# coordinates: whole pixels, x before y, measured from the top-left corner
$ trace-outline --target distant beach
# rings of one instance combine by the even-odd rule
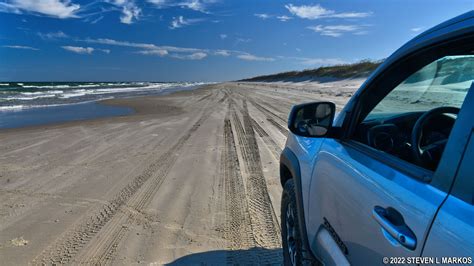
[[[127,115],[134,111],[130,108],[104,105],[96,102],[103,100],[122,98],[150,96],[163,95],[178,91],[191,90],[205,84],[200,82],[173,82],[169,83],[159,82],[0,82],[0,128],[13,128],[71,121],[90,119],[103,117]]]

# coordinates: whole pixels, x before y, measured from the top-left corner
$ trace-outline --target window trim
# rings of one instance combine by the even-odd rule
[[[351,139],[346,140],[341,140],[341,144],[345,146],[356,150],[363,153],[368,156],[394,169],[395,170],[424,183],[430,183],[433,177],[434,172],[421,167],[401,159],[388,153],[378,150],[365,144]]]

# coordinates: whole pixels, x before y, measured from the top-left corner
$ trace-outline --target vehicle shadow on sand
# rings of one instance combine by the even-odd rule
[[[167,265],[221,265],[225,264],[234,265],[253,265],[257,264],[278,265],[282,265],[282,248],[274,249],[268,249],[256,247],[246,250],[219,250],[197,253],[184,256],[166,264]]]

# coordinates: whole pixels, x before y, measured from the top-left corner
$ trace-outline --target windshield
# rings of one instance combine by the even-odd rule
[[[474,55],[461,55],[459,56],[447,56],[432,62],[410,76],[389,93],[372,111],[369,116],[377,116],[385,114],[392,114],[406,112],[427,111],[437,107],[446,106],[456,107],[460,108],[469,89],[474,79]]]

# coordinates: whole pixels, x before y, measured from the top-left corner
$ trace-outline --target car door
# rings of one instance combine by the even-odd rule
[[[426,257],[436,258],[440,262],[444,264],[472,264],[474,255],[474,168],[473,164],[474,160],[474,121],[472,118],[464,121],[463,131],[461,134],[465,135],[466,144],[466,148],[463,152],[463,157],[458,169],[451,192],[437,214],[428,236],[426,242],[422,255]],[[469,115],[474,114],[474,97],[469,97],[470,104],[467,104]],[[469,93],[474,94],[474,92]]]
[[[448,195],[447,190],[451,184],[462,153],[443,154],[436,170],[431,171],[386,152],[370,146],[355,137],[355,130],[363,125],[358,116],[349,117],[353,122],[353,128],[348,136],[342,139],[325,139],[316,158],[311,179],[307,223],[309,243],[314,254],[328,264],[344,261],[354,265],[368,265],[410,263],[407,259],[420,256],[432,222],[439,208]],[[467,54],[467,68],[451,69],[460,64],[450,64],[449,80],[445,75],[446,67],[439,67],[455,57],[444,57],[438,52],[431,60],[394,82],[394,75],[404,69],[410,69],[414,62],[426,60],[427,54],[420,53],[420,59],[415,56],[409,60],[398,64],[391,72],[380,79],[377,86],[367,89],[365,98],[361,96],[360,101],[371,99],[370,95],[376,95],[380,85],[393,86],[385,97],[377,100],[379,103],[360,102],[357,106],[370,105],[373,113],[382,103],[393,102],[394,92],[400,106],[396,110],[401,117],[414,115],[415,110],[426,108],[430,100],[416,101],[405,87],[414,84],[425,84],[436,91],[443,90],[442,98],[448,103],[461,105],[473,79],[471,73],[472,61]],[[457,117],[444,150],[458,151],[463,147],[465,139],[461,133],[467,120],[472,119],[464,105]],[[456,98],[455,87],[465,92],[463,99]],[[420,96],[430,98],[426,91],[421,91]],[[431,75],[428,71],[434,71],[435,75],[430,79],[425,77]],[[356,110],[352,112],[359,115],[363,112]],[[385,84],[383,78],[390,81]],[[455,95],[450,98],[445,95]]]

